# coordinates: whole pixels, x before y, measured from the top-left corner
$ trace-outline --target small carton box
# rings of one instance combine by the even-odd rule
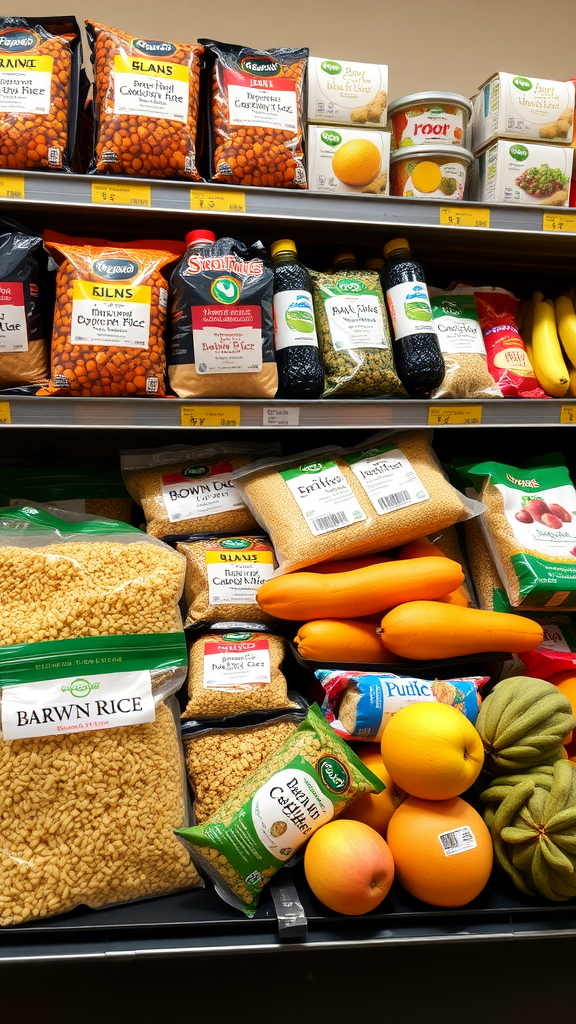
[[[472,135],[472,148],[476,154],[495,138],[505,138],[546,143],[571,144],[573,137],[575,90],[574,83],[532,78],[500,72],[484,83],[473,102]]]
[[[370,128],[386,128],[387,119],[388,65],[357,63],[349,61],[310,57],[308,63],[308,121],[322,124],[347,125]]]
[[[558,207],[568,206],[570,182],[574,151],[568,147],[515,142],[508,140],[498,140],[477,156],[473,163],[469,180],[469,199],[481,202],[504,203]]]
[[[389,195],[390,137],[389,132],[336,127],[332,128],[310,125],[308,131],[308,173],[310,190],[328,193]]]

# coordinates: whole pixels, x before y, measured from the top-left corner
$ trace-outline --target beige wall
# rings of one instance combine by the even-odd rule
[[[483,81],[496,70],[563,80],[576,76],[576,0],[462,0],[440,3],[422,0],[271,0],[267,3],[256,0],[88,0],[76,0],[75,4],[52,0],[29,0],[21,5],[27,14],[75,13],[78,19],[91,18],[145,37],[187,41],[207,37],[256,46],[306,45],[317,56],[379,62],[389,64],[391,99],[413,91],[438,88],[472,95]]]

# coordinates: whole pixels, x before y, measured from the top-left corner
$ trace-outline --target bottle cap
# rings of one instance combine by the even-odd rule
[[[387,257],[391,252],[404,249],[410,252],[410,247],[408,241],[403,238],[397,238],[386,243],[383,249],[384,257]]]
[[[354,253],[347,251],[342,250],[337,253],[334,258],[333,263],[334,267],[338,267],[345,263],[355,267],[356,265],[356,258]]]
[[[187,233],[185,240],[186,246],[199,243],[214,243],[216,240],[216,236],[214,232],[206,229],[197,229]]]
[[[282,239],[272,243],[270,250],[272,258],[281,253],[288,252],[295,254],[297,254],[296,246],[294,241],[289,239]]]
[[[378,271],[384,269],[384,260],[380,257],[375,257],[368,259],[364,265],[364,269],[371,270],[376,270]]]

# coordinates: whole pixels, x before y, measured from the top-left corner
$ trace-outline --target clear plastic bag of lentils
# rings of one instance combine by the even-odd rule
[[[202,45],[176,43],[160,40],[148,40],[89,21],[85,23],[95,71],[95,150],[91,168],[98,173],[121,174],[151,178],[180,178],[196,181],[202,180],[196,165],[196,148],[199,102],[200,72],[203,50]]]
[[[207,72],[211,79],[211,180],[233,184],[294,188],[307,188],[303,148],[303,86],[309,51],[305,48],[258,50],[201,38],[207,57]]]
[[[164,337],[168,299],[168,282],[163,271],[183,253],[184,245],[178,242],[141,240],[121,246],[99,239],[76,239],[46,231],[45,247],[59,265],[56,281],[56,294],[51,353],[51,380],[46,394],[99,397],[130,396],[164,397],[165,393],[166,354]]]
[[[71,170],[77,124],[78,92],[82,53],[80,30],[75,17],[0,17],[0,93],[2,100],[0,114],[0,167],[21,170]],[[30,96],[31,80],[34,93]]]

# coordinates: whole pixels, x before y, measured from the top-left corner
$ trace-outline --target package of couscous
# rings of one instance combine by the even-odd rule
[[[446,292],[430,287],[429,292],[435,327],[446,370],[442,383],[432,395],[432,399],[451,398],[502,398],[500,389],[488,370],[486,348],[477,310],[474,295],[457,288]]]
[[[83,467],[58,467],[41,469],[26,467],[0,467],[0,505],[22,505],[28,503],[47,505],[67,511],[112,519],[130,523],[133,504],[119,471],[87,470]]]
[[[80,29],[74,17],[7,17],[0,17],[0,167],[19,170],[71,170],[77,122],[79,82],[82,57]]]
[[[430,431],[389,431],[373,436],[356,448],[329,447],[296,455],[264,460],[235,470],[233,478],[246,503],[273,543],[281,574],[319,562],[384,551],[417,539],[479,514],[484,506],[465,497],[448,482],[432,450]]]
[[[339,814],[356,798],[366,793],[381,792],[386,787],[334,732],[323,717],[317,705],[313,705],[304,720],[283,745],[249,776],[201,826],[175,830],[191,847],[194,858],[213,881],[217,892],[225,901],[252,917],[256,911],[260,893],[264,886],[317,829]]]

